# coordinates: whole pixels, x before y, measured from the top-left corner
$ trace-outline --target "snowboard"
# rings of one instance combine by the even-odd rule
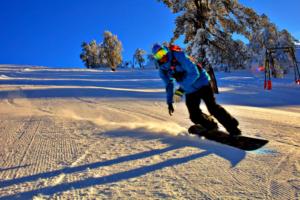
[[[256,150],[262,147],[269,142],[268,141],[268,140],[257,138],[245,136],[241,135],[242,136],[233,137],[228,134],[228,133],[218,130],[211,131],[207,131],[205,128],[200,125],[193,125],[188,129],[188,133],[198,135],[199,137],[203,137],[206,139],[211,140],[216,142],[234,147],[243,150],[247,151],[251,151]]]

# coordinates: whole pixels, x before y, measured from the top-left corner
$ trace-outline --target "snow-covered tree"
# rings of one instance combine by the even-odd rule
[[[139,64],[140,68],[143,68],[143,64],[145,61],[144,55],[146,54],[146,51],[142,49],[138,48],[138,50],[137,48],[134,54],[134,57],[137,63]]]
[[[105,30],[104,35],[104,40],[101,44],[97,44],[95,39],[89,43],[83,42],[82,45],[82,52],[80,55],[81,60],[84,62],[86,67],[89,68],[97,68],[103,66],[107,66],[111,68],[113,70],[115,70],[118,65],[122,63],[122,54],[121,56],[122,49],[122,45],[118,38],[110,32]]]
[[[95,40],[89,43],[89,44],[85,42],[82,43],[82,52],[80,55],[81,60],[84,62],[86,67],[89,68],[96,68],[100,66],[99,51],[99,44],[98,46]]]
[[[258,29],[254,31],[250,38],[250,42],[249,46],[253,53],[253,57],[259,64],[263,64],[265,59],[265,55],[266,49],[282,47],[293,47],[294,49],[294,44],[293,40],[294,40],[290,33],[286,30],[279,31],[275,24],[271,23],[269,19],[266,15],[262,15],[260,19],[260,25]],[[283,74],[283,72],[287,72],[289,67],[292,63],[292,59],[290,58],[290,54],[281,50],[277,50],[271,55],[274,59],[274,66],[272,66],[272,73],[274,77],[281,77]]]
[[[278,63],[277,70],[278,68],[280,73],[276,75],[282,76],[281,72],[282,73],[287,73],[293,65],[293,56],[290,52],[282,51],[282,50],[276,52],[276,57],[275,55],[276,60]],[[283,30],[278,32],[278,46],[283,47],[292,47],[296,48],[295,44],[294,43],[294,39],[291,35],[287,30],[283,29]],[[295,49],[294,50],[295,52]]]
[[[89,52],[90,47],[88,43],[84,42],[83,41],[81,46],[82,48],[82,53],[80,55],[80,59],[84,62],[86,67],[89,68],[90,68],[92,64],[91,63],[90,59]]]
[[[108,66],[114,71],[118,65],[122,63],[122,53],[121,55],[123,48],[122,49],[122,44],[119,40],[117,36],[108,31],[105,31],[104,34],[104,38],[103,42],[100,46],[100,52],[99,56],[100,56],[101,63]]]
[[[211,58],[210,62],[215,68],[219,68],[222,70],[228,71],[228,73],[232,69],[243,69],[247,67],[247,61],[250,59],[251,55],[247,46],[240,40],[236,40],[229,43],[228,42],[227,51],[225,52],[220,51],[216,48],[211,48],[211,54],[215,55]]]
[[[276,40],[274,38],[278,31],[275,25],[271,23],[265,15],[259,16],[253,9],[245,7],[236,0],[157,0],[167,5],[172,11],[172,12],[177,14],[176,25],[171,43],[172,43],[182,35],[184,36],[184,41],[187,45],[187,51],[196,58],[206,59],[210,62],[214,62],[221,59],[216,57],[221,55],[226,58],[227,61],[231,60],[233,65],[238,66],[240,62],[239,58],[244,56],[249,57],[248,53],[245,54],[245,46],[241,47],[241,43],[233,39],[233,34],[243,35],[251,42],[253,39],[258,40],[254,45],[259,49],[263,49],[263,45],[271,44],[275,44]],[[242,48],[241,51],[233,53],[233,47],[237,45]],[[247,50],[250,52],[255,52],[253,51]]]
[[[265,51],[266,51],[266,48],[271,48],[275,47],[279,45],[278,40],[278,31],[275,24],[271,23],[266,15],[263,14],[259,19],[259,27],[254,31],[253,32],[249,38],[249,46],[254,54],[254,57],[258,59],[260,63],[263,63]]]
[[[251,31],[258,26],[257,22],[259,17],[252,9],[244,7],[235,0],[159,0],[164,3],[171,9],[173,13],[177,13],[179,15],[176,19],[176,27],[171,42],[173,42],[182,35],[184,35],[184,41],[187,45],[187,50],[193,57],[206,57],[211,62],[214,56],[211,52],[221,51],[221,52],[230,54],[227,48],[228,45],[233,45],[234,41],[232,38],[233,33],[243,34],[247,37],[251,36]]]

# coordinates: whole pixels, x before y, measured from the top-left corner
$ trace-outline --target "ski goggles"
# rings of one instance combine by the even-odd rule
[[[162,48],[159,50],[153,55],[155,59],[159,61],[160,60],[166,55],[167,55],[168,51],[164,48]]]

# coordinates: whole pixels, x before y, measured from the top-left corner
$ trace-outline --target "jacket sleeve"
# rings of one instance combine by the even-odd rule
[[[166,103],[169,104],[173,103],[174,86],[174,79],[168,76],[169,75],[165,73],[161,70],[159,70],[159,74],[163,81],[164,81],[166,90]]]
[[[197,68],[196,64],[195,64],[182,52],[177,52],[179,53],[174,53],[174,55],[177,60],[181,65],[183,69],[187,72],[187,78],[183,80],[182,84],[184,85],[191,84],[192,87],[193,85],[193,84],[200,76],[199,70]]]

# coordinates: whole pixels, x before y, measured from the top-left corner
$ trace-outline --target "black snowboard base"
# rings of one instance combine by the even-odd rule
[[[203,137],[209,140],[210,140],[227,145],[247,151],[252,151],[258,149],[262,147],[269,142],[268,141],[268,140],[256,138],[249,137],[241,135],[242,136],[234,137],[230,136],[228,133],[218,130],[211,131],[207,131],[200,125],[193,125],[188,129],[188,133],[198,135],[199,137]]]

